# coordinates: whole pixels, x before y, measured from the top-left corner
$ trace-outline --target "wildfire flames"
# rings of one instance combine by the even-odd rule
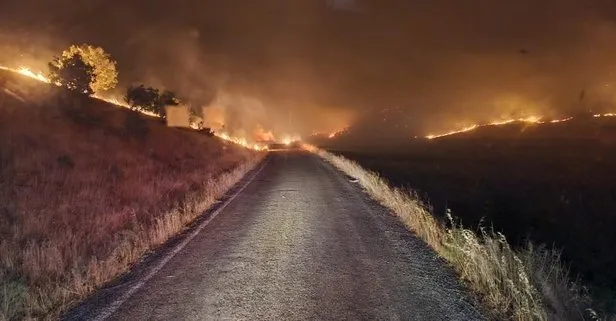
[[[510,119],[499,121],[490,122],[485,124],[474,124],[457,130],[453,130],[448,132],[436,134],[431,134],[424,137],[430,139],[434,139],[447,136],[468,132],[472,131],[478,128],[490,126],[496,126],[508,124],[516,122],[534,124],[557,123],[566,122],[574,119],[574,117],[569,117],[561,119],[557,119],[546,121],[542,120],[542,117],[534,116],[524,118]],[[616,113],[607,113],[603,114],[596,114],[592,116],[596,118],[601,117],[612,117],[616,116]]]
[[[342,128],[334,131],[329,134],[328,136],[330,139],[334,138],[339,135],[347,131],[349,127],[350,126],[346,126]]]
[[[469,132],[481,127],[503,125],[515,122],[533,123],[535,124],[542,123],[541,118],[535,116],[531,116],[531,117],[515,119],[510,119],[498,121],[491,122],[486,124],[474,124],[457,130],[453,130],[448,132],[436,134],[430,134],[425,137],[429,139],[433,139],[462,133]]]
[[[615,117],[616,115],[616,113],[606,113],[604,114],[596,114],[592,116],[596,118],[603,117]]]
[[[529,116],[531,117],[495,121],[481,124],[473,124],[459,129],[441,133],[427,135],[425,138],[430,139],[435,139],[443,137],[472,131],[481,127],[496,126],[517,122],[533,124],[558,123],[569,121],[575,118],[570,117],[545,121],[540,116]],[[221,139],[243,146],[243,147],[259,151],[267,150],[267,145],[259,143],[251,143],[246,138],[236,137],[224,132],[215,132],[214,135]],[[0,70],[10,71],[42,82],[50,84],[51,80],[46,75],[41,72],[35,72],[26,67],[13,68],[4,66],[0,66]],[[131,108],[128,104],[115,97],[107,97],[95,94],[92,97],[120,107]],[[270,131],[260,128],[255,135],[258,141],[275,141],[274,134]],[[345,126],[326,135],[332,139],[347,131],[349,127]],[[302,138],[295,136],[284,136],[281,141],[288,145],[295,141],[300,141]],[[602,114],[595,114],[592,116],[596,118],[605,117],[616,117],[616,113],[604,113]],[[158,117],[156,114],[145,111],[139,111],[143,114],[154,117]]]
[[[215,137],[216,136],[224,140],[229,141],[247,148],[259,151],[262,151],[267,150],[267,146],[262,144],[254,143],[250,143],[244,138],[235,137],[231,136],[226,133],[222,132],[223,133],[215,133]]]
[[[21,67],[17,69],[7,68],[9,67],[0,66],[0,69],[18,73],[25,76],[32,78],[39,81],[47,83],[51,83],[50,79],[46,77],[43,73],[36,73],[26,67]]]
[[[217,132],[213,134],[221,139],[243,146],[243,147],[259,151],[267,150],[267,146],[263,144],[251,143],[246,139],[244,138],[235,137],[223,132]],[[0,70],[10,71],[30,78],[39,81],[46,83],[51,84],[51,80],[46,75],[41,72],[35,72],[26,67],[12,68],[4,66],[0,66]],[[120,107],[130,108],[130,106],[116,97],[107,97],[95,94],[92,97]],[[143,114],[154,117],[158,117],[157,114],[146,111],[139,111]],[[267,132],[267,138],[273,141],[273,135],[271,132]],[[294,138],[285,138],[284,142],[290,141]]]

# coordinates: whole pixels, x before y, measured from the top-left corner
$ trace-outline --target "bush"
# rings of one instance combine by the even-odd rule
[[[179,100],[173,92],[166,90],[161,93],[158,88],[146,87],[143,84],[138,86],[130,86],[127,90],[126,94],[124,98],[127,104],[134,110],[150,112],[164,119],[166,118],[165,106],[176,106],[180,104]]]
[[[86,63],[81,55],[76,54],[68,58],[56,57],[49,65],[50,72],[49,77],[52,82],[56,83],[69,90],[87,95],[91,95],[93,91],[91,87],[94,77],[94,68]]]

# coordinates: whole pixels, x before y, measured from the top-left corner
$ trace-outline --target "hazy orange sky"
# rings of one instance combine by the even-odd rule
[[[69,44],[85,42],[104,47],[118,62],[121,86],[140,81],[167,87],[197,105],[223,104],[230,126],[253,127],[257,124],[280,131],[306,133],[331,130],[356,118],[375,119],[374,112],[386,108],[397,108],[403,112],[394,120],[406,126],[392,126],[392,132],[414,135],[458,126],[471,122],[532,114],[559,115],[591,109],[595,111],[614,110],[616,79],[616,4],[612,1],[564,0],[415,0],[283,0],[91,1],[61,0],[57,1],[5,0],[0,4],[0,62],[6,64],[38,62],[43,69],[46,60]],[[579,99],[582,89],[585,99]]]

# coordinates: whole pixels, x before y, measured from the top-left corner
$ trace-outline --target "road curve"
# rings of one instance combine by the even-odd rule
[[[364,319],[395,320],[481,320],[480,314],[474,309],[454,273],[423,243],[406,230],[400,222],[385,209],[371,200],[346,176],[315,156],[299,151],[270,153],[264,168],[244,190],[239,194],[184,247],[145,282],[140,282],[145,273],[134,272],[91,298],[64,316],[66,320],[296,320]]]

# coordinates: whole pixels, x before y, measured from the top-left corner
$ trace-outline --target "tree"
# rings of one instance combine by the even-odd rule
[[[146,87],[143,84],[138,86],[129,86],[129,87],[124,98],[127,103],[134,110],[145,111],[153,113],[164,119],[166,116],[165,106],[176,106],[180,104],[180,101],[172,91],[164,90],[161,94],[158,88]]]
[[[146,111],[155,113],[159,113],[158,107],[159,93],[158,89],[150,87],[145,87],[144,85],[134,86],[131,85],[127,90],[126,94],[124,98],[126,102],[130,105],[132,110]]]
[[[178,106],[180,103],[180,101],[173,92],[166,90],[164,90],[160,96],[160,103],[164,106]]]
[[[83,61],[82,55],[76,54],[67,59],[63,59],[57,56],[49,65],[50,73],[49,77],[52,82],[59,84],[63,87],[76,92],[89,95],[93,93],[91,86],[94,76],[94,68]]]
[[[82,57],[85,63],[93,67],[94,73],[94,78],[90,85],[94,93],[100,93],[115,88],[118,82],[118,74],[115,61],[111,59],[110,55],[104,51],[101,47],[96,47],[86,44],[80,45],[73,45],[62,52],[61,60],[66,60],[78,54]]]
[[[165,89],[159,97],[159,104],[160,114],[162,118],[166,118],[166,111],[165,107],[168,106],[178,106],[180,103],[180,101],[173,92],[166,90]]]

